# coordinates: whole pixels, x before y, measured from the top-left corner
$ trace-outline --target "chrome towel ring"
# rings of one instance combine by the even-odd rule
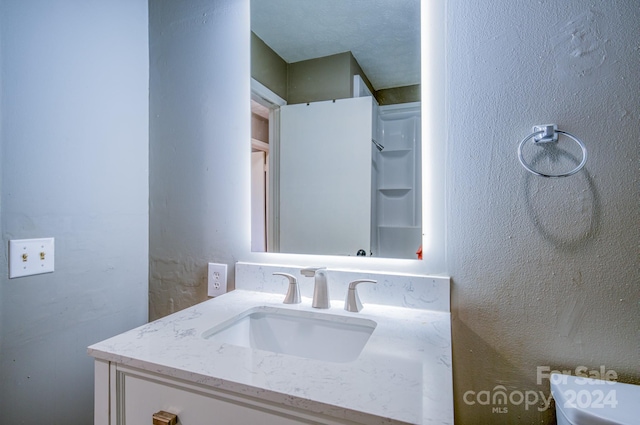
[[[575,136],[565,131],[558,130],[556,124],[549,124],[547,125],[539,125],[533,127],[533,133],[523,139],[518,146],[518,158],[523,167],[528,171],[536,175],[549,178],[557,178],[570,176],[581,170],[584,166],[587,160],[587,152],[586,147],[582,141]],[[582,151],[582,160],[574,169],[565,173],[555,174],[549,174],[540,172],[533,169],[525,160],[522,153],[522,148],[527,141],[533,138],[535,144],[557,142],[558,140],[558,134],[562,134],[568,137],[577,143],[580,147]]]

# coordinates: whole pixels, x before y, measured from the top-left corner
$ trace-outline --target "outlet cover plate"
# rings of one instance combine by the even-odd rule
[[[31,239],[9,240],[9,278],[14,278],[26,276],[53,272],[55,255],[54,248],[54,238],[41,238],[37,239]]]
[[[208,263],[208,296],[215,297],[223,294],[227,292],[227,264]]]

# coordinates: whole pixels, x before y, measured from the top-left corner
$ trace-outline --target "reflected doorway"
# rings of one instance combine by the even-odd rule
[[[267,249],[267,217],[269,169],[268,165],[270,148],[269,141],[269,109],[252,99],[251,102],[251,250],[254,252],[265,252]]]

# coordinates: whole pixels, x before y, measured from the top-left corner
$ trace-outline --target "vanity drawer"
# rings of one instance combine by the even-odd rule
[[[224,425],[243,425],[250,424],[273,425],[326,424],[351,424],[352,422],[337,421],[269,403],[183,382],[118,365],[114,369],[116,378],[111,391],[112,406],[111,425],[141,425],[153,423],[152,417],[156,412],[165,411],[177,415],[177,425],[199,425],[203,424]]]

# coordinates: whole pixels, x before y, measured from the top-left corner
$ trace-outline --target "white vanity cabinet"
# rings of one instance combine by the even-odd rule
[[[113,363],[96,360],[95,367],[95,425],[136,425],[153,424],[153,415],[161,410],[177,415],[177,425],[193,425],[208,424],[235,425],[258,424],[262,425],[337,424],[356,424],[356,422],[336,420],[332,418],[301,411],[223,390],[180,380]]]
[[[450,317],[448,312],[366,303],[364,310],[358,313],[344,311],[344,300],[331,300],[331,309],[321,311],[311,307],[311,299],[303,296],[300,304],[284,305],[281,288],[277,294],[238,289],[90,346],[87,353],[95,358],[95,425],[136,425],[153,424],[153,414],[163,411],[177,415],[177,425],[246,425],[340,424],[395,425],[439,423],[452,425],[453,401],[451,366]],[[356,358],[316,358],[308,353],[292,353],[246,346],[239,340],[234,342],[211,337],[211,330],[239,322],[257,312],[284,312],[289,310],[287,317],[306,318],[313,316],[318,321],[346,324],[365,322],[376,326],[367,328],[369,336]],[[414,277],[393,278],[415,290],[402,299],[416,295],[424,297]],[[347,282],[355,278],[334,272],[334,280]],[[384,276],[364,275],[378,280],[384,286]],[[334,333],[331,338],[348,338]],[[332,340],[331,347],[341,342]]]

